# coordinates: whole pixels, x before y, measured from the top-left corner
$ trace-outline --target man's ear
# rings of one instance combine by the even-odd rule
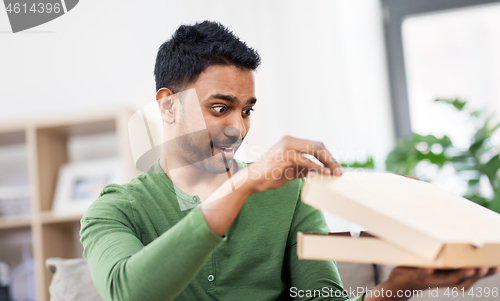
[[[175,109],[176,103],[175,99],[174,94],[170,89],[163,87],[157,91],[156,96],[156,100],[158,104],[162,118],[165,123],[171,124],[175,122]]]

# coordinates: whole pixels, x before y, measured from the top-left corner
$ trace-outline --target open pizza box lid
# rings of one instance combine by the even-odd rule
[[[324,176],[312,174],[306,179],[302,192],[302,201],[311,206],[328,211],[364,227],[369,230],[356,238],[341,233],[325,235],[298,233],[298,255],[300,259],[331,260],[367,263],[438,267],[492,266],[500,265],[500,215],[475,203],[446,191],[432,184],[410,178],[388,173],[346,172],[342,177]]]

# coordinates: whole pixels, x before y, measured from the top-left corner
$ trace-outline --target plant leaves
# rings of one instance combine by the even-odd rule
[[[471,111],[465,108],[467,101],[462,101],[458,99],[438,99],[434,101],[448,104],[460,111],[467,111],[474,124],[479,125],[467,149],[459,149],[454,147],[449,137],[445,136],[438,138],[432,135],[422,135],[414,134],[409,138],[400,140],[386,158],[386,170],[403,175],[414,175],[416,166],[423,161],[427,161],[441,168],[450,163],[458,176],[467,181],[467,190],[464,197],[481,205],[500,213],[500,149],[491,143],[491,138],[494,132],[500,128],[500,123],[490,127],[491,116],[485,118],[486,112],[477,110]],[[487,176],[494,191],[494,197],[486,198],[480,195],[481,189],[480,179],[483,175]],[[437,143],[442,147],[435,147]]]
[[[357,161],[349,163],[341,163],[342,168],[343,167],[350,168],[374,168],[374,161],[372,156],[369,156],[366,161],[362,162]]]
[[[453,100],[447,99],[435,99],[435,102],[442,102],[447,103],[452,105],[457,109],[461,111],[465,107],[466,103],[466,101],[462,101],[457,98]]]

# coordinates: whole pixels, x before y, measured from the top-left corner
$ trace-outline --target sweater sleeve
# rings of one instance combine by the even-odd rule
[[[321,211],[302,202],[299,191],[297,203],[289,235],[289,242],[287,250],[287,262],[289,274],[290,292],[290,296],[295,300],[305,301],[306,300],[339,300],[362,301],[363,295],[350,299],[347,293],[344,289],[335,261],[299,260],[297,254],[297,231],[305,232],[325,234],[329,232],[329,228]],[[300,189],[302,186],[302,179]]]
[[[129,196],[115,189],[108,193],[104,193],[89,207],[81,221],[81,241],[84,247],[83,257],[88,261],[93,281],[98,291],[105,301],[157,301],[172,300],[185,288],[203,266],[214,249],[225,239],[218,236],[209,229],[199,207],[193,208],[190,213],[172,227],[146,246],[143,245],[133,217],[134,213]]]

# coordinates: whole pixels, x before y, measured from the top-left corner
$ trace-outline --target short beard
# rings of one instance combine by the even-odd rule
[[[204,130],[182,135],[175,139],[176,147],[178,148],[178,152],[184,159],[189,164],[209,173],[216,174],[225,173],[231,169],[234,160],[224,158],[222,154],[219,153],[214,156],[212,147],[207,130]],[[200,144],[205,147],[200,148]]]

